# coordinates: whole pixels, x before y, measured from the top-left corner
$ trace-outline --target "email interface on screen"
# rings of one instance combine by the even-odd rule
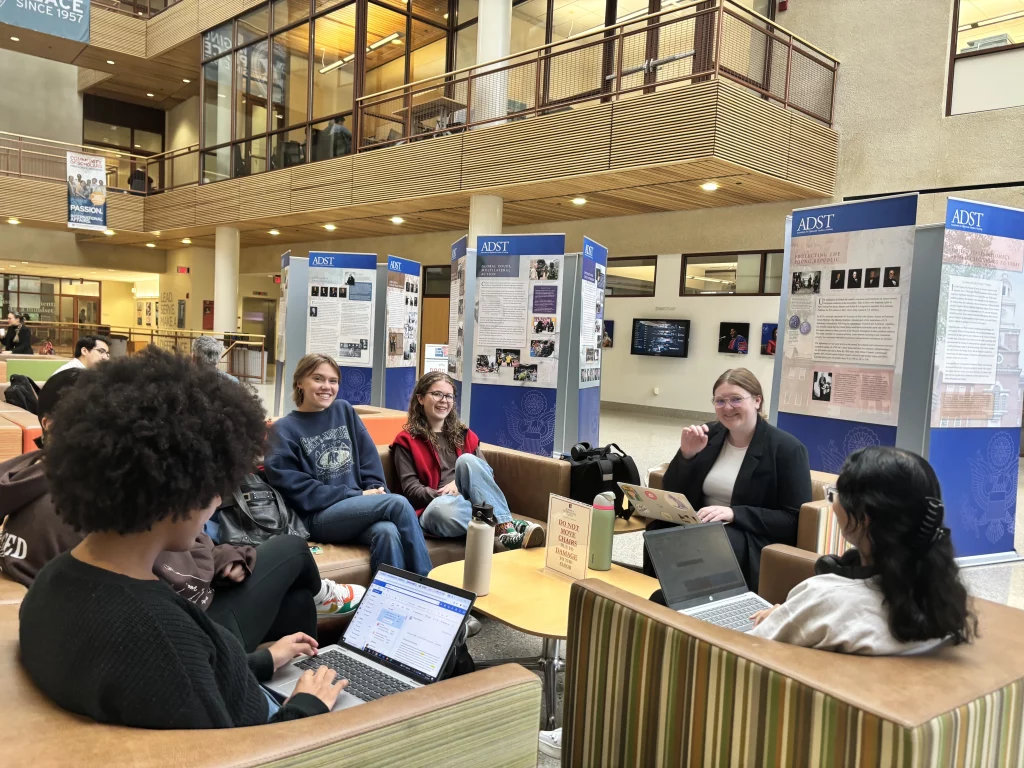
[[[344,636],[345,644],[391,664],[401,671],[432,681],[439,675],[448,652],[471,604],[471,600],[383,571],[377,573]]]

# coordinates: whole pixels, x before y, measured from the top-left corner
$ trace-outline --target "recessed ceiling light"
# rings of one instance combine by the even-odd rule
[[[12,217],[7,220],[8,224],[15,225],[16,225],[20,224],[20,220],[16,218]]]
[[[152,93],[147,93],[146,95],[151,98],[155,97],[154,96],[154,94]]]
[[[104,235],[109,236],[113,236],[115,233],[115,231],[110,229],[106,229],[108,230],[104,230]]]
[[[273,236],[276,236],[280,234],[280,231],[276,229],[269,230],[269,234]]]
[[[580,206],[587,204],[586,198],[582,197],[574,197],[571,202],[575,205]]]
[[[153,233],[155,236],[160,237],[161,235],[161,231],[154,231]]]
[[[399,225],[404,223],[404,219],[402,217],[398,216],[391,216],[390,221],[394,224]]]
[[[149,248],[155,248],[157,244],[153,243],[146,243],[146,247]]]
[[[192,81],[189,79],[183,79],[183,83],[188,84]]]
[[[336,230],[336,225],[332,224],[327,224],[323,226],[325,230],[332,232]]]
[[[192,243],[191,239],[186,237],[182,239],[182,243],[188,245]]]
[[[443,19],[446,20],[449,18],[449,15],[450,14],[446,13],[443,15]]]
[[[711,181],[700,185],[700,188],[705,191],[710,192],[716,191],[719,187],[719,183]]]
[[[10,39],[11,41],[15,42],[19,42],[20,40],[21,39],[15,36],[11,36]]]
[[[23,261],[21,262],[23,265],[27,265],[28,263],[27,261]]]
[[[115,65],[115,62],[112,60],[108,60],[105,62],[109,65]]]

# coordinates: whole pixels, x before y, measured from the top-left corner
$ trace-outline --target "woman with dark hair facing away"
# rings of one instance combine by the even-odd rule
[[[724,522],[727,534],[750,590],[758,589],[761,549],[771,543],[795,544],[799,511],[802,504],[811,500],[810,470],[807,450],[795,437],[769,424],[763,416],[763,392],[757,377],[744,367],[726,370],[714,383],[712,401],[719,421],[683,428],[679,449],[665,473],[663,484],[665,490],[684,494],[696,510],[702,522]],[[644,549],[644,571],[650,575],[655,572]],[[648,529],[664,527],[671,524],[653,521]]]
[[[349,403],[337,397],[341,374],[335,359],[323,354],[308,354],[297,363],[293,378],[293,400],[298,408],[274,423],[271,430],[271,442],[264,466],[269,481],[307,522],[312,540],[332,544],[358,543],[370,546],[372,572],[382,563],[427,576],[432,566],[415,512],[406,499],[387,490],[378,450],[360,418]]]
[[[3,338],[3,352],[15,354],[33,354],[31,332],[26,323],[29,316],[19,314],[11,310],[8,314],[8,325]]]
[[[967,590],[960,579],[944,517],[940,486],[934,470],[924,458],[904,450],[878,446],[861,449],[848,456],[835,487],[827,492],[841,530],[853,548],[840,558],[826,555],[815,564],[816,575],[793,588],[783,604],[754,614],[752,635],[806,647],[864,655],[897,655],[923,653],[944,644],[969,643],[977,633],[976,619],[969,609]]]
[[[301,632],[282,638],[265,649],[248,655],[237,638],[153,573],[160,553],[188,551],[228,490],[238,484],[262,452],[266,431],[263,405],[212,370],[189,364],[187,359],[151,348],[140,355],[110,362],[85,375],[63,399],[47,432],[44,467],[55,507],[64,522],[87,535],[77,546],[52,560],[41,570],[20,606],[20,659],[29,676],[45,694],[67,710],[104,722],[146,728],[226,728],[294,719],[329,712],[342,686],[326,667],[300,678],[292,696],[282,705],[258,684],[298,654],[315,655],[317,640]]]
[[[481,456],[479,437],[456,415],[454,381],[447,373],[434,371],[423,375],[419,380],[410,399],[407,422],[391,446],[402,492],[414,507],[424,531],[436,537],[465,537],[471,519],[473,504],[487,503],[492,507],[497,520],[496,535],[506,550],[544,545],[544,530],[537,524],[513,519],[504,495],[493,478],[493,470]]]

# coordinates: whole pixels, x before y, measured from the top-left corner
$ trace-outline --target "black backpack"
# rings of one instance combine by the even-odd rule
[[[38,416],[38,396],[41,388],[29,377],[19,374],[15,374],[10,377],[10,383],[5,393],[5,399],[7,403],[23,409]]]
[[[640,477],[633,459],[614,443],[601,448],[593,448],[587,443],[577,443],[571,450],[570,457],[564,457],[571,463],[570,488],[570,498],[589,505],[600,492],[609,491],[615,494],[615,516],[629,520],[631,512],[623,507],[624,494],[618,482],[640,485]]]
[[[309,532],[301,518],[286,506],[280,494],[257,474],[248,474],[234,493],[232,501],[218,509],[216,519],[219,526],[218,543],[246,546],[256,546],[277,535],[296,535],[308,541]]]

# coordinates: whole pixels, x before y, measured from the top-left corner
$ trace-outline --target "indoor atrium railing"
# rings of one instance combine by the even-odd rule
[[[100,8],[147,19],[153,17],[182,0],[91,0],[91,5]]]

